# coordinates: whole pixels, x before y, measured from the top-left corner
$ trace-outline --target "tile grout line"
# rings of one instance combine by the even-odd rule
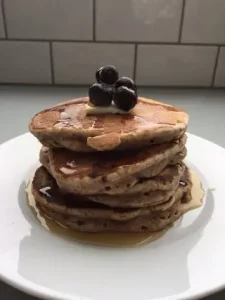
[[[93,33],[92,31],[93,36],[92,34],[93,41],[96,41],[96,0],[92,0],[92,7],[93,5],[92,11],[93,15],[92,16],[93,20],[92,21],[92,27],[93,27],[92,29]]]
[[[183,0],[182,5],[181,17],[180,22],[179,31],[178,42],[181,43],[182,31],[183,31],[184,17],[185,10],[186,4],[186,0]]]
[[[5,39],[2,40],[8,39],[8,34],[6,22],[5,6],[4,0],[0,0],[1,2],[2,13],[3,21],[3,27],[5,35]]]
[[[213,71],[212,78],[211,87],[214,87],[215,82],[216,78],[216,73],[219,60],[220,51],[221,47],[219,45],[218,47],[216,56],[215,63]]]
[[[135,44],[134,49],[134,53],[133,68],[133,79],[136,83],[136,76],[137,62],[137,56],[138,48],[138,44]]]
[[[50,42],[49,43],[50,59],[50,64],[51,76],[52,84],[55,84],[54,67],[54,63],[53,54],[53,46],[52,44],[54,43]]]
[[[139,41],[141,42],[129,41],[130,42],[124,41],[119,41],[99,40],[95,41],[91,40],[70,40],[50,39],[31,39],[27,38],[27,39],[23,38],[19,39],[20,38],[8,38],[7,41],[12,42],[49,42],[54,43],[52,42],[69,43],[83,43],[88,44],[92,43],[97,44],[110,44],[133,45],[137,44],[138,45],[155,45],[176,46],[174,45],[181,46],[193,46],[208,47],[212,47],[225,46],[225,43],[219,43],[221,44],[215,43],[197,43],[193,42],[193,43],[189,42],[191,43],[184,42],[186,43],[172,42],[160,42],[156,41],[150,42]],[[0,41],[4,41],[7,39],[3,38],[0,38]]]

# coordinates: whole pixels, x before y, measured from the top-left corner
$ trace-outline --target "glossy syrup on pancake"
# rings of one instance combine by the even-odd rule
[[[76,151],[86,152],[95,151],[106,151],[118,149],[118,150],[146,146],[150,144],[157,144],[178,139],[183,135],[187,127],[188,120],[188,116],[184,111],[166,104],[151,100],[139,97],[137,105],[127,114],[117,114],[111,113],[88,115],[86,107],[88,102],[88,98],[81,98],[65,102],[40,112],[33,117],[30,124],[29,129],[40,141],[45,146],[61,147]]]
[[[182,120],[184,112],[174,107],[160,103],[155,102],[153,103],[140,97],[140,102],[136,106],[129,114],[104,114],[86,115],[86,105],[88,99],[84,98],[72,105],[65,105],[64,109],[59,113],[59,117],[53,125],[53,126],[58,127],[65,127],[74,126],[78,128],[88,129],[88,132],[96,130],[104,130],[105,133],[112,132],[129,132],[140,127],[150,127],[148,126],[155,127],[158,123],[158,125],[163,124],[174,125]]]
[[[121,247],[130,247],[148,243],[153,241],[161,237],[169,228],[169,227],[166,228],[157,232],[131,233],[91,233],[77,232],[63,226],[59,223],[51,219],[45,215],[37,208],[36,203],[31,191],[32,189],[32,181],[31,179],[27,187],[27,195],[28,203],[32,209],[39,221],[41,225],[50,231],[70,240],[99,245]],[[201,182],[197,173],[191,170],[192,180],[193,185],[191,192],[192,196],[192,200],[188,203],[183,203],[183,208],[185,212],[197,208],[201,206],[204,195],[204,191],[202,187]]]

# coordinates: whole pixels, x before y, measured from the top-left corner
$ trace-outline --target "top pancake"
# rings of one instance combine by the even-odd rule
[[[89,98],[85,97],[64,102],[53,107],[42,111],[34,116],[31,121],[29,127],[30,131],[38,138],[43,145],[50,147],[60,147],[75,151],[89,152],[90,151],[104,151],[137,148],[152,144],[157,144],[177,139],[181,137],[187,129],[188,119],[187,113],[182,110],[166,104],[149,99],[139,98],[136,106],[127,114],[106,114],[86,115],[86,108]]]

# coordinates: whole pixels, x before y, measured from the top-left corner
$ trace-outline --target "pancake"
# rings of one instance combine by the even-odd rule
[[[108,182],[107,185],[95,185],[83,186],[78,186],[78,188],[73,185],[73,181],[69,181],[66,177],[62,180],[57,177],[59,176],[54,177],[56,180],[59,187],[67,192],[83,195],[103,194],[110,195],[115,195],[126,194],[131,195],[139,192],[146,193],[160,189],[166,191],[173,189],[177,186],[182,175],[184,170],[184,164],[181,163],[174,166],[169,166],[164,169],[161,173],[153,177],[148,178],[146,177],[129,177],[128,179],[118,183],[114,183]],[[49,173],[51,173],[51,167]]]
[[[191,187],[187,181],[185,185],[180,185],[175,192],[168,204],[168,200],[166,209],[156,209],[156,206],[151,206],[146,208],[134,209],[113,209],[105,205],[93,202],[83,197],[62,193],[58,188],[54,180],[43,166],[36,171],[33,182],[32,191],[38,208],[48,216],[58,221],[62,224],[76,230],[83,231],[90,231],[94,232],[103,231],[123,231],[127,232],[154,231],[162,229],[167,226],[182,214],[182,210],[180,207],[184,201],[187,193],[190,192]]]
[[[114,195],[108,194],[101,194],[89,195],[90,199],[96,202],[102,203],[112,207],[142,207],[163,202],[168,200],[173,194],[179,183],[179,179],[186,178],[185,180],[188,180],[187,168],[185,168],[183,175],[181,175],[183,171],[182,164],[180,167],[179,165],[174,168],[177,170],[178,174],[172,173],[170,176],[170,182],[172,182],[168,188],[172,186],[172,188],[168,190],[157,190],[156,186],[161,179],[156,177],[154,183],[154,178],[147,183],[147,187],[143,181],[138,183],[138,179],[136,182],[136,186],[133,187],[129,184],[129,191],[126,186],[120,185],[112,187],[117,190],[125,190],[125,194],[118,194]],[[40,153],[41,161],[50,174],[51,173],[48,154],[49,148],[43,147]],[[153,191],[149,191],[145,192],[144,185],[148,188],[146,189],[153,188]],[[136,193],[132,193],[134,189],[139,189],[138,198]],[[161,175],[167,176],[168,170],[165,170]],[[181,156],[179,153],[178,157],[180,160]],[[178,179],[176,175],[179,175]],[[165,185],[165,180],[163,182]],[[175,161],[173,158],[173,162]],[[111,191],[108,192],[111,193]]]
[[[171,160],[175,160],[174,156],[184,150],[186,139],[184,135],[180,140],[157,145],[153,145],[147,148],[130,151],[123,151],[83,153],[73,152],[65,149],[49,148],[44,148],[40,154],[40,161],[49,171],[56,180],[58,185],[71,193],[86,194],[94,194],[98,193],[109,194],[119,194],[127,192],[132,193],[137,192],[137,188],[146,187],[143,191],[149,191],[146,180],[159,174],[169,164]],[[172,173],[175,168],[170,167]],[[167,188],[161,189],[170,189],[169,184]],[[169,175],[167,171],[166,176]],[[177,176],[179,175],[177,171]]]
[[[127,114],[107,114],[87,115],[86,110],[86,106],[88,102],[88,97],[85,97],[64,102],[53,107],[42,111],[35,115],[32,119],[29,126],[30,132],[36,136],[42,144],[48,147],[53,147],[66,148],[73,151],[83,152],[116,150],[138,148],[154,144],[159,144],[178,139],[183,135],[187,128],[188,121],[188,117],[187,113],[180,109],[151,99],[139,98],[136,106]]]
[[[155,165],[138,173],[139,176],[142,177],[151,177],[159,173],[159,170],[162,170],[167,164],[171,166],[181,162],[182,161],[183,161],[187,154],[187,150],[185,146],[181,151],[173,156],[169,162],[169,159],[165,159],[165,160]],[[40,163],[46,167],[46,169],[50,172],[50,164],[49,151],[50,151],[48,147],[43,146],[40,151],[39,158]],[[127,179],[129,178],[127,177],[126,177]],[[132,179],[129,180],[132,181]]]
[[[188,168],[185,165],[185,169],[180,179],[180,180],[174,189],[168,190],[158,190],[150,191],[145,193],[141,192],[136,194],[110,195],[92,195],[88,198],[96,202],[104,204],[111,207],[117,207],[128,208],[130,207],[137,208],[149,206],[154,206],[156,210],[160,209],[161,210],[165,210],[168,206],[169,202],[171,203],[172,199],[176,189],[181,185],[184,187],[191,187],[192,185],[191,180],[191,176]],[[186,198],[187,203],[191,199],[190,195],[187,191]]]

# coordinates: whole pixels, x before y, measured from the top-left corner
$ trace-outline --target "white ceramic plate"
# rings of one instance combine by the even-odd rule
[[[40,145],[30,134],[25,134],[0,146],[0,271],[1,279],[26,292],[44,298],[66,300],[72,299],[77,300],[109,300],[194,299],[223,288],[225,283],[225,150],[214,144],[193,135],[189,135],[188,144],[188,163],[200,173],[206,194],[204,204],[201,208],[188,212],[179,224],[170,230],[160,239],[152,243],[133,248],[114,248],[86,245],[69,241],[51,233],[42,228],[26,203],[25,188],[25,182],[32,173],[37,162]],[[215,187],[215,191],[210,190]]]

